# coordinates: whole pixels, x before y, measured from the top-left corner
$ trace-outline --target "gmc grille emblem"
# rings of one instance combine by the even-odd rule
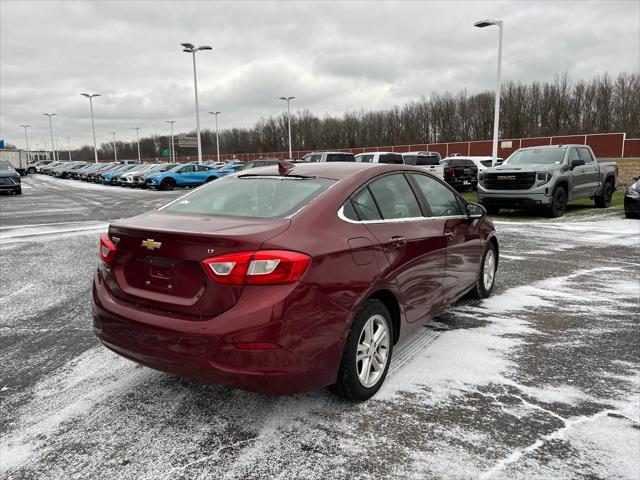
[[[497,176],[497,180],[502,181],[512,181],[516,180],[516,176],[510,175],[505,175],[501,176]]]

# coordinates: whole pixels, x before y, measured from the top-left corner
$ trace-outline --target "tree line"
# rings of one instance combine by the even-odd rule
[[[293,150],[307,150],[482,140],[492,138],[494,93],[487,91],[471,94],[464,90],[456,93],[438,93],[388,109],[372,111],[349,111],[340,116],[327,115],[321,118],[306,109],[291,115]],[[501,87],[499,138],[515,138],[574,134],[626,132],[628,138],[640,137],[640,73],[621,73],[614,77],[604,73],[587,80],[573,80],[565,73],[548,82],[536,82],[527,83],[507,81]],[[287,114],[260,119],[252,128],[229,128],[220,131],[220,154],[284,151],[288,150]],[[163,150],[168,148],[170,136],[157,135],[140,139],[141,154],[143,158],[161,157]],[[216,154],[216,131],[202,130],[202,146],[204,154]],[[134,142],[116,142],[119,158],[137,159],[137,146]],[[72,152],[74,160],[93,160],[93,150],[90,145]],[[103,143],[98,150],[101,160],[113,157],[113,144]],[[196,149],[177,149],[177,155],[196,155]],[[196,135],[192,130],[188,135]]]

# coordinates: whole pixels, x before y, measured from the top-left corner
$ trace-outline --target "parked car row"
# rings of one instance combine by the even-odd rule
[[[120,162],[104,162],[98,163],[77,161],[73,162],[63,161],[44,161],[35,163],[31,166],[34,172],[53,176],[64,179],[71,179],[108,185],[135,188],[145,188],[161,190],[172,190],[178,187],[195,187],[240,170],[277,163],[277,160],[260,159],[252,162],[244,163],[237,161],[229,162],[181,163],[149,163],[141,164],[132,161]]]

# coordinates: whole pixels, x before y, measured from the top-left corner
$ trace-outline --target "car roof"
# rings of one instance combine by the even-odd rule
[[[588,145],[582,144],[561,144],[559,145],[544,145],[527,147],[523,147],[519,150],[534,149],[564,149],[568,147],[589,147]]]
[[[340,180],[356,175],[364,173],[373,176],[394,171],[412,171],[424,173],[424,169],[417,167],[401,164],[371,163],[349,162],[328,162],[308,163],[294,163],[292,168],[287,175],[296,176],[306,176]],[[277,175],[278,171],[275,166],[266,166],[252,169],[248,171],[241,171],[234,176],[253,175]]]

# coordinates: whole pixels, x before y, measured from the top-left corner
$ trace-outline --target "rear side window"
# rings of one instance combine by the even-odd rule
[[[460,205],[455,194],[447,187],[436,180],[425,175],[415,174],[411,174],[425,198],[429,206],[434,217],[462,215]]]
[[[355,161],[358,162],[371,163],[373,159],[374,155],[371,155],[367,154],[365,155],[359,155],[355,157]]]
[[[307,162],[320,162],[323,155],[317,154],[314,155],[310,155],[306,157],[305,158]]]
[[[161,209],[169,213],[268,218],[284,218],[298,211],[336,182],[328,179],[269,176],[248,176],[227,177],[195,191],[186,197]]]
[[[586,164],[593,162],[593,158],[588,148],[581,147],[577,149],[580,159],[584,160]]]
[[[361,220],[379,220],[382,218],[374,200],[368,188],[365,188],[352,198],[352,204],[358,216]]]
[[[404,164],[402,155],[398,154],[381,154],[378,161],[379,163],[394,164]]]
[[[383,219],[395,219],[417,217],[421,217],[422,213],[417,200],[405,176],[401,174],[392,174],[373,181],[369,186],[371,192],[382,215]]]
[[[353,154],[328,154],[327,157],[326,161],[329,162],[351,162],[355,161]]]

